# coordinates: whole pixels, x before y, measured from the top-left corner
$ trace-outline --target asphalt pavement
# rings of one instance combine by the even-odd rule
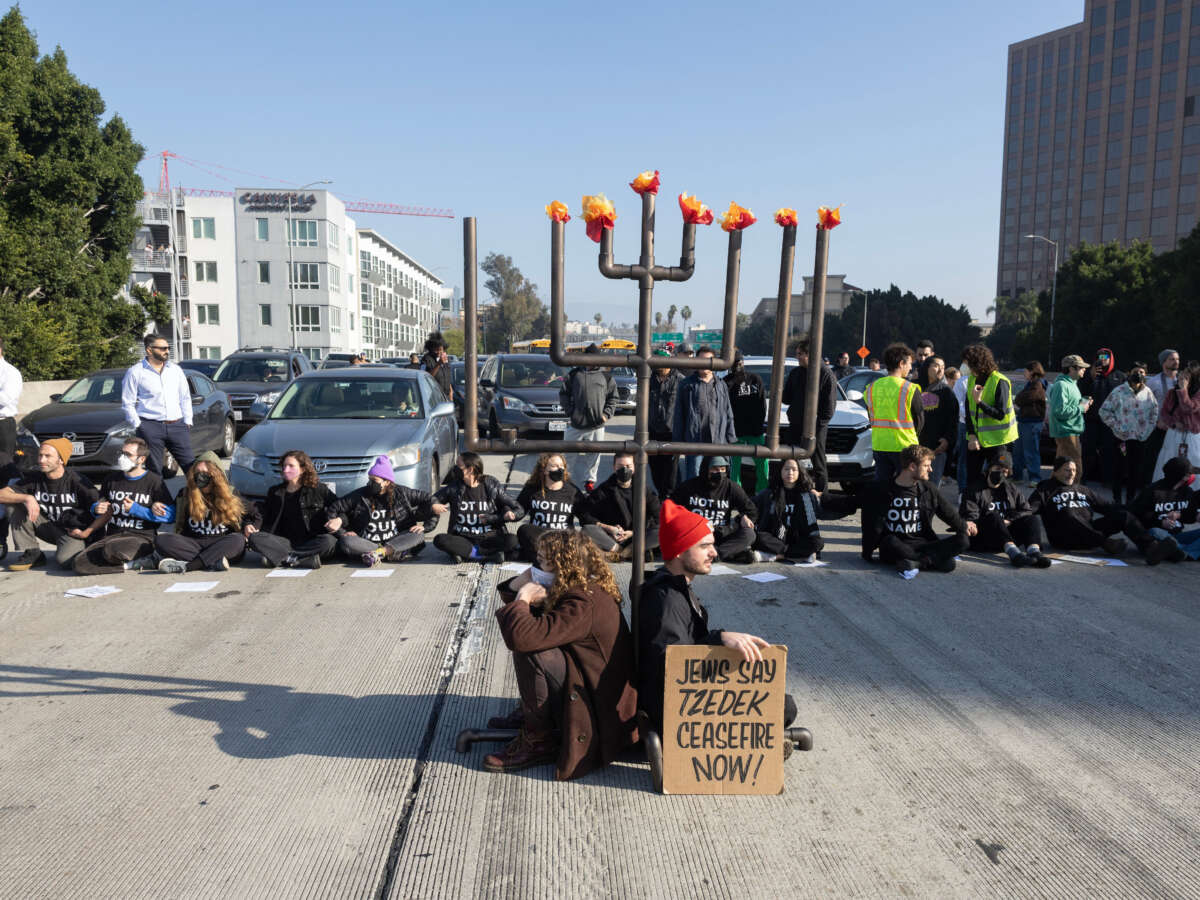
[[[696,580],[714,625],[752,631],[789,647],[788,681],[816,747],[789,760],[784,794],[768,797],[665,797],[652,792],[647,765],[635,754],[574,783],[555,783],[551,767],[498,776],[479,769],[489,744],[456,753],[455,734],[511,707],[516,686],[493,617],[498,566],[446,565],[433,547],[382,579],[357,577],[358,567],[331,564],[296,581],[245,564],[228,572],[81,578],[45,571],[0,574],[0,897],[644,897],[907,896],[1197,897],[1200,853],[1200,611],[1195,564],[1110,567],[1064,562],[1048,570],[1014,570],[997,558],[968,555],[953,575],[923,573],[910,582],[858,558],[856,520],[825,523],[827,567],[811,569],[769,564]],[[486,469],[518,489],[532,460],[489,456]],[[91,585],[116,586],[121,592],[97,598],[66,596],[65,590]],[[752,571],[778,572],[784,579],[761,585],[741,577]],[[202,592],[165,592],[174,584],[218,583]]]

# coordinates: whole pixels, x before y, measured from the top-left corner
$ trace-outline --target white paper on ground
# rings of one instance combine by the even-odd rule
[[[772,572],[757,572],[752,574],[742,575],[744,579],[760,583],[766,583],[781,580],[786,580],[786,576]]]
[[[714,564],[709,574],[712,575],[727,575],[738,574],[737,570],[721,564]]]
[[[913,568],[897,572],[904,580],[911,580],[917,577],[919,573],[919,569]]]
[[[828,566],[829,563],[819,560],[811,562],[794,562],[791,564],[795,567],[811,568]]]
[[[270,571],[266,577],[271,578],[298,578],[307,576],[313,570],[309,569],[283,568],[277,568]]]
[[[1061,560],[1083,564],[1097,566],[1104,566],[1127,567],[1127,563],[1121,560],[1112,558],[1078,556],[1069,554],[1060,554],[1056,557]]]
[[[500,571],[504,571],[523,572],[530,568],[530,564],[521,562],[509,562],[504,564],[500,567]]]
[[[386,578],[391,576],[396,569],[390,568],[380,568],[376,567],[360,570],[356,570],[351,577],[356,578]]]
[[[204,592],[210,590],[218,585],[218,581],[199,581],[195,582],[178,582],[166,588],[164,592]]]
[[[96,598],[119,592],[121,589],[114,586],[87,586],[89,587],[76,588],[65,591],[66,595],[70,595],[91,598]]]

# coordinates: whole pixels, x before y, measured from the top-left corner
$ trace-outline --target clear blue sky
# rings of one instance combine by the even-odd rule
[[[1083,0],[1022,0],[982,4],[955,2],[725,3],[647,4],[389,4],[211,0],[204,4],[37,0],[22,7],[44,53],[61,44],[75,73],[101,91],[111,112],[122,115],[148,153],[141,172],[149,188],[158,183],[157,151],[165,150],[298,184],[328,177],[340,196],[447,208],[478,218],[480,258],[491,249],[509,255],[549,300],[549,231],[543,206],[559,198],[577,215],[582,194],[604,192],[617,204],[617,261],[635,262],[639,203],[626,184],[641,169],[661,169],[658,256],[669,265],[678,257],[678,191],[695,193],[718,213],[735,199],[760,217],[744,238],[740,311],[777,290],[780,230],[771,219],[778,206],[798,208],[802,227],[795,276],[811,273],[816,206],[844,204],[844,224],[832,233],[830,269],[857,285],[937,294],[981,317],[994,292],[1007,44],[1082,20]],[[634,283],[605,281],[595,269],[595,248],[577,217],[567,228],[568,314],[631,321],[637,312]],[[397,216],[358,216],[452,284],[462,282],[461,221]],[[655,308],[690,305],[698,322],[720,319],[726,238],[716,225],[699,231],[697,271],[690,283],[658,287]],[[191,187],[230,188],[231,184],[175,161],[172,182]],[[223,173],[244,184],[255,179]]]

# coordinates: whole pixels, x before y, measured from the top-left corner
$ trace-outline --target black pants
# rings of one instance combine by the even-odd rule
[[[260,531],[252,533],[248,540],[249,547],[258,553],[276,568],[289,554],[301,558],[317,556],[323,559],[331,558],[337,546],[337,539],[331,534],[318,534],[294,545],[285,538],[268,532]]]
[[[1142,465],[1140,475],[1140,483],[1144,485],[1153,482],[1158,457],[1165,439],[1166,431],[1160,428],[1156,427],[1144,442],[1142,449]]]
[[[555,647],[545,650],[531,653],[513,652],[512,657],[526,729],[530,734],[545,734],[557,729],[561,705],[561,699],[567,675],[566,658],[563,649]]]
[[[824,540],[817,534],[793,538],[790,543],[772,534],[757,530],[753,549],[777,556],[782,556],[789,559],[803,559],[815,553],[820,553],[824,546]]]
[[[456,556],[466,560],[471,559],[472,549],[476,549],[477,555],[484,556],[498,552],[503,553],[506,558],[512,557],[518,550],[518,540],[516,536],[507,532],[489,534],[473,539],[461,534],[440,534],[434,537],[433,542],[438,549],[451,556]]]
[[[667,498],[671,496],[678,482],[678,473],[679,461],[677,456],[673,454],[657,454],[649,457],[649,469],[656,492],[660,498]],[[672,432],[650,432],[650,439],[658,441],[672,441]]]
[[[185,473],[195,459],[191,445],[189,427],[182,421],[171,423],[143,419],[135,432],[148,443],[149,453],[146,467],[151,471],[161,475],[164,446],[170,450],[180,468],[180,473]]]
[[[358,535],[342,534],[337,540],[338,547],[342,554],[353,559],[360,559],[365,554],[370,553],[382,547],[387,547],[390,557],[399,560],[404,553],[413,551],[421,552],[415,548],[422,547],[426,540],[423,532],[402,531],[394,537],[383,543],[376,542]]]
[[[952,534],[944,538],[927,541],[908,541],[893,533],[887,532],[882,537],[879,544],[880,558],[883,562],[894,563],[904,560],[919,562],[924,557],[935,567],[956,556],[969,548],[969,541],[966,534]]]
[[[11,461],[15,453],[16,447],[16,417],[0,417],[0,460]]]
[[[1116,441],[1115,447],[1112,479],[1111,483],[1114,503],[1120,504],[1129,502],[1138,494],[1147,482],[1143,478],[1144,463],[1143,459],[1145,442],[1136,440]]]
[[[970,549],[980,552],[999,552],[1010,542],[1022,547],[1035,543],[1040,548],[1047,548],[1048,540],[1040,515],[1034,514],[1017,518],[1006,525],[1000,513],[992,511],[982,515],[977,523],[978,533],[969,539]]]
[[[815,443],[810,460],[812,464],[812,475],[816,489],[823,492],[828,484],[828,469],[826,455],[826,447],[828,428],[828,423],[821,424],[816,425]],[[798,422],[794,422],[789,425],[788,440],[794,445],[802,445],[802,429]]]
[[[606,531],[594,524],[583,525],[581,530],[594,542],[599,549],[606,552],[631,547],[633,542],[632,536],[622,542],[618,542]],[[659,547],[659,536],[657,526],[645,532],[645,548],[647,553]]]
[[[875,481],[883,485],[888,485],[900,471],[900,452],[873,450],[873,459],[875,467]]]
[[[1143,549],[1155,540],[1133,515],[1123,510],[1116,513],[1093,516],[1089,525],[1073,518],[1062,517],[1049,532],[1051,541],[1055,547],[1064,550],[1084,550],[1100,547],[1107,538],[1122,532],[1133,541],[1139,549]]]
[[[533,563],[537,558],[537,543],[543,534],[555,530],[529,523],[525,523],[517,529],[517,537],[519,544],[521,560]]]
[[[186,562],[188,571],[195,571],[203,568],[214,570],[219,568],[220,559],[224,558],[233,563],[241,560],[246,550],[246,538],[239,532],[195,538],[175,533],[161,533],[155,539],[155,549],[162,557],[180,560]]]
[[[1111,430],[1099,418],[1085,418],[1085,429],[1082,436],[1082,451],[1084,459],[1084,470],[1097,474],[1099,480],[1106,484],[1112,484],[1116,459],[1116,439]]]
[[[121,533],[107,536],[92,544],[74,558],[73,565],[77,574],[96,575],[118,574],[124,571],[124,563],[153,553],[155,533],[151,531],[141,533]]]
[[[745,554],[752,546],[756,538],[756,531],[744,517],[740,517],[733,523],[726,526],[720,526],[714,529],[714,534],[718,556],[721,561],[731,561]]]

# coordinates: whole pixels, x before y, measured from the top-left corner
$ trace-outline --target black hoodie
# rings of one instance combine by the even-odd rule
[[[708,481],[707,462],[700,475],[677,486],[672,497],[674,502],[708,519],[714,530],[725,528],[733,524],[734,512],[739,512],[753,522],[757,521],[758,511],[753,502],[740,485],[734,483],[727,477],[723,477],[714,485]]]
[[[924,419],[919,434],[919,441],[922,446],[936,450],[941,439],[947,440],[947,453],[953,450],[957,440],[957,432],[959,405],[953,390],[943,378],[936,383],[925,388],[921,396]]]
[[[738,438],[763,436],[765,429],[765,423],[767,411],[767,398],[762,379],[758,375],[746,371],[743,365],[738,369],[735,362],[735,368],[724,380],[729,393],[730,402],[733,414],[735,431]]]
[[[986,484],[969,490],[962,497],[960,511],[963,518],[969,522],[978,522],[983,515],[990,512],[998,512],[1004,520],[1013,521],[1033,514],[1029,502],[1011,480],[1006,479],[998,488]]]
[[[1200,515],[1200,495],[1187,485],[1177,488],[1178,479],[1169,479],[1163,478],[1143,489],[1129,507],[1129,511],[1147,528],[1162,528],[1161,518],[1177,510],[1180,514],[1179,525],[1195,523]]]
[[[577,510],[577,515],[582,524],[599,524],[614,525],[626,530],[633,529],[633,501],[632,480],[625,486],[619,484],[614,473],[584,498]],[[649,529],[657,526],[661,504],[659,497],[647,483],[646,498],[646,524]]]
[[[1039,514],[1048,531],[1054,532],[1060,524],[1069,519],[1085,525],[1090,525],[1094,514],[1119,510],[1120,506],[1103,502],[1087,485],[1065,484],[1052,477],[1039,483],[1029,498],[1031,512]]]

